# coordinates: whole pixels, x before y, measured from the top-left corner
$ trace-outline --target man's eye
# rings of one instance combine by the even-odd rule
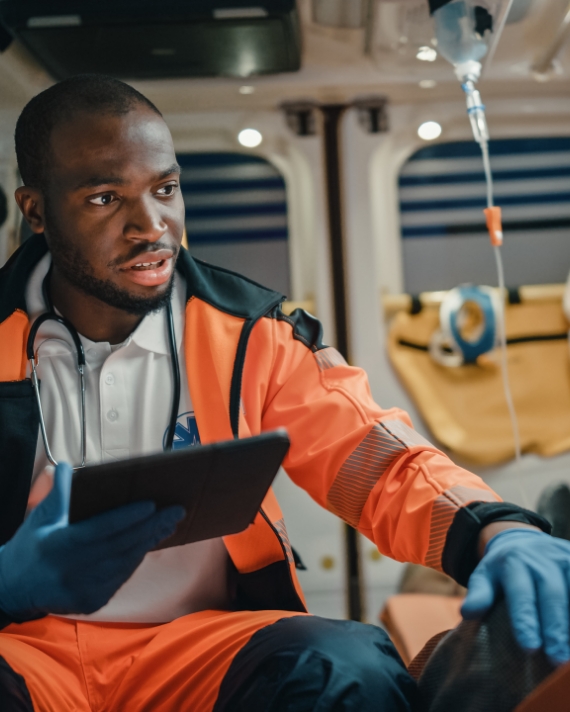
[[[90,202],[95,205],[102,206],[106,206],[110,204],[115,200],[112,194],[103,194],[105,195],[98,196],[94,198],[90,199],[89,203]]]
[[[171,184],[164,186],[157,191],[158,195],[168,196],[172,196],[175,191],[176,187],[178,186],[174,184]]]

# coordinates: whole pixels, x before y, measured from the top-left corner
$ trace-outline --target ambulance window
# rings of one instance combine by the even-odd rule
[[[413,293],[450,288],[465,282],[495,285],[497,277],[482,210],[485,206],[485,183],[479,147],[474,141],[437,144],[420,149],[404,164],[399,177],[399,191],[405,291]],[[507,285],[565,282],[570,268],[570,137],[494,140],[490,142],[491,163],[494,177],[495,201],[503,210],[504,245],[503,252]]]
[[[182,168],[181,184],[186,210],[186,227],[190,252],[193,256],[211,263],[240,273],[264,285],[286,294],[290,294],[286,189],[283,177],[271,163],[257,156],[238,153],[189,153],[176,156]]]

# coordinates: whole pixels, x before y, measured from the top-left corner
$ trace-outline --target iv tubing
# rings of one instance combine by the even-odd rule
[[[499,342],[501,358],[500,357],[503,382],[504,392],[511,421],[515,450],[515,455],[517,462],[521,463],[521,450],[520,437],[516,412],[513,401],[509,381],[507,354],[506,334],[504,312],[504,303],[502,302],[500,322],[499,323]],[[500,247],[494,245],[493,249],[495,257],[499,282],[499,292],[503,300],[506,293],[504,279],[504,273],[501,254]]]
[[[516,463],[520,470],[522,459],[519,426],[509,381],[506,331],[505,322],[505,287],[504,272],[500,247],[502,236],[500,241],[495,241],[490,233],[497,269],[499,292],[499,300],[498,339],[500,355],[500,362],[504,393],[512,428]],[[475,87],[475,82],[478,76],[478,71],[462,78],[462,88],[466,96],[467,111],[475,140],[481,148],[486,184],[486,200],[488,210],[494,207],[493,183],[488,144],[489,138],[484,106],[479,93]],[[528,506],[526,494],[522,485],[520,489],[524,504]]]
[[[486,181],[487,201],[487,207],[490,208],[494,206],[493,184],[492,177],[488,147],[488,143],[485,141],[480,143],[482,154]]]
[[[505,398],[509,413],[513,435],[516,463],[520,467],[522,460],[519,427],[511,391],[508,370],[507,347],[505,320],[505,297],[506,293],[502,258],[500,246],[495,244],[493,248],[497,270],[500,301],[500,315],[498,327],[501,371]],[[491,209],[494,205],[493,184],[488,145],[486,139],[479,142],[481,148],[486,181],[487,197],[487,207]],[[522,486],[520,489],[524,504],[528,508],[528,503],[525,490]]]

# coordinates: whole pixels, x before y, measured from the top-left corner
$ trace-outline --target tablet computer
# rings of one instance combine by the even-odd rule
[[[136,501],[153,500],[159,509],[172,505],[182,505],[186,510],[186,517],[179,524],[174,534],[159,544],[157,550],[241,532],[253,521],[289,447],[289,440],[285,430],[276,430],[249,438],[226,441],[169,452],[104,463],[77,470],[73,475],[69,517],[70,524]]]

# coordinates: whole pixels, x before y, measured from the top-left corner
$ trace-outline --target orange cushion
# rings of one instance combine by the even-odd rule
[[[439,633],[456,627],[461,622],[460,608],[464,597],[453,597],[428,594],[398,594],[388,599],[380,615],[380,619],[386,628],[393,642],[406,665],[419,653],[430,638]]]

